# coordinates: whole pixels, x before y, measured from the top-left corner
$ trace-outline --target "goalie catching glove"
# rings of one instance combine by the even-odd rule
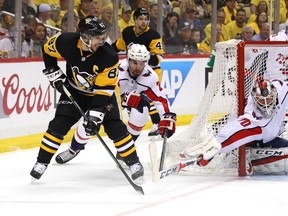
[[[144,107],[148,107],[150,106],[150,102],[148,98],[144,93],[140,94],[135,92],[126,92],[121,95],[122,102],[122,106],[125,107],[131,107],[136,109],[140,112],[143,113],[143,109]]]
[[[89,136],[93,136],[97,134],[100,128],[100,127],[105,115],[103,112],[96,110],[89,110],[86,115],[87,115],[87,120],[84,120],[83,125],[85,129],[86,135]]]
[[[175,132],[176,128],[176,121],[177,117],[175,113],[168,112],[168,113],[163,114],[159,123],[159,134],[163,137],[166,129],[167,132],[167,138],[171,137]]]
[[[48,79],[52,87],[56,89],[60,94],[64,93],[63,88],[62,86],[66,79],[66,76],[61,69],[57,66],[56,67],[52,67],[44,69],[43,72],[46,76]]]
[[[192,146],[193,147],[188,148],[179,155],[183,158],[187,158],[196,159],[198,160],[197,163],[200,166],[206,166],[214,157],[216,155],[219,153],[222,147],[220,143],[218,142],[214,136],[215,135],[210,134],[203,139],[197,144]]]

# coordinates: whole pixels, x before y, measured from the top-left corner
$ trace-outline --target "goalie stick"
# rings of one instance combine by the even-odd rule
[[[184,163],[182,163],[180,162],[166,169],[163,169],[159,171],[158,168],[157,151],[155,142],[153,142],[149,144],[149,150],[151,163],[152,171],[152,178],[153,182],[156,182],[162,179],[167,177],[178,173],[184,168],[191,165],[193,165],[200,159],[196,159],[188,161]]]
[[[111,157],[124,175],[132,187],[137,191],[143,194],[144,196],[144,192],[142,187],[134,183],[123,168],[109,148],[105,142],[99,134],[97,131],[96,135],[97,137],[105,148]],[[88,119],[87,117],[81,108],[75,100],[69,91],[63,83],[63,89],[65,93],[68,97],[75,107],[79,112],[81,114],[85,121],[88,121]]]

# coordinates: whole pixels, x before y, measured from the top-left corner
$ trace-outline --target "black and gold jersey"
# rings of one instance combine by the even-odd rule
[[[68,82],[73,88],[86,95],[93,95],[106,96],[110,97],[114,92],[115,86],[117,85],[118,69],[119,59],[118,55],[112,47],[107,43],[99,47],[96,52],[92,53],[88,51],[83,51],[81,48],[80,33],[73,33],[69,32],[52,36],[45,44],[43,48],[43,56],[46,69],[47,68],[57,66],[57,58],[63,58],[66,62],[66,74]]]
[[[136,27],[134,26],[128,26],[123,30],[121,35],[120,36],[112,45],[117,52],[127,50],[127,45],[128,47],[131,43],[145,45],[148,51],[152,54],[148,64],[154,69],[155,67],[159,67],[162,59],[163,53],[164,55],[163,43],[162,39],[158,32],[148,27],[147,30],[142,33],[138,35],[136,32]]]

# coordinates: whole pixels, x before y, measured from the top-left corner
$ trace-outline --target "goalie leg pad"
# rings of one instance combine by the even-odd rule
[[[288,173],[288,147],[283,147],[285,148],[250,148],[251,154],[251,161],[253,168],[253,174],[256,175],[287,175]]]

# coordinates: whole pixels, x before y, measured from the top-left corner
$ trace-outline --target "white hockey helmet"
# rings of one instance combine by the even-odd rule
[[[262,113],[265,118],[267,118],[271,117],[276,106],[277,98],[277,91],[275,87],[272,83],[271,81],[265,80],[263,80],[256,82],[255,85],[254,85],[251,93],[255,104],[257,107]]]
[[[150,58],[150,53],[144,45],[136,44],[132,44],[128,47],[127,56],[128,60],[133,59],[131,60],[142,61],[148,62]]]

